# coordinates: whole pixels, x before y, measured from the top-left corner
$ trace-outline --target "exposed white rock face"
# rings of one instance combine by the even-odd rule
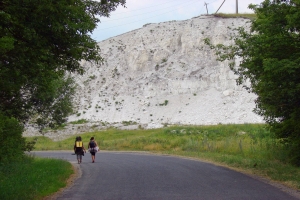
[[[252,112],[256,96],[248,92],[240,86],[236,85],[234,73],[229,68],[226,62],[217,62],[213,51],[204,43],[203,39],[210,38],[213,44],[221,43],[228,44],[235,28],[242,26],[246,27],[248,20],[240,18],[220,18],[209,16],[200,16],[189,20],[181,21],[173,21],[156,24],[148,24],[141,28],[106,40],[99,43],[103,57],[105,61],[102,66],[93,65],[83,61],[82,64],[86,69],[84,76],[77,76],[78,89],[75,101],[77,113],[69,117],[69,121],[75,121],[79,119],[86,119],[92,122],[97,121],[112,122],[132,121],[142,124],[147,124],[148,128],[160,127],[163,123],[174,124],[192,124],[203,125],[207,124],[248,123],[263,123],[262,118]]]

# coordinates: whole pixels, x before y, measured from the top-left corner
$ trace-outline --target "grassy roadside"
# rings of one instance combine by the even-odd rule
[[[95,137],[102,150],[131,151],[147,151],[157,153],[185,156],[205,160],[236,169],[244,172],[261,176],[283,184],[294,189],[300,189],[300,168],[288,164],[286,148],[279,141],[274,138],[265,125],[261,124],[243,124],[241,125],[227,125],[205,126],[175,126],[158,129],[144,130],[124,130],[110,129],[105,131],[101,131],[82,134],[81,135],[86,146],[91,136]],[[36,146],[36,150],[71,150],[76,136],[55,143],[48,138],[43,137],[39,137]]]
[[[68,162],[62,160],[52,159],[35,158],[27,156],[24,156],[24,158],[6,164],[0,163],[0,199],[4,200],[19,199],[25,200],[30,199],[40,199],[56,192],[61,188],[66,187],[66,181],[70,176],[73,172],[72,165]]]

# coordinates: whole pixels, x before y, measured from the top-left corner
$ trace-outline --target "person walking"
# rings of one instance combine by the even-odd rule
[[[92,163],[96,162],[95,161],[95,156],[97,151],[98,153],[99,149],[98,145],[97,143],[94,138],[95,137],[91,137],[90,140],[88,147],[89,150],[91,154],[92,159]]]
[[[76,140],[74,146],[74,151],[77,157],[78,163],[79,165],[82,161],[82,156],[84,156],[84,151],[86,154],[86,151],[83,144],[82,140],[80,136],[79,136],[75,138],[77,139]]]

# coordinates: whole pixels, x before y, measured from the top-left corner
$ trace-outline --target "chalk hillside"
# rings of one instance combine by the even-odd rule
[[[196,125],[256,123],[263,123],[263,118],[253,113],[256,96],[246,91],[243,87],[236,84],[236,75],[228,68],[228,62],[218,62],[214,53],[204,42],[204,38],[209,38],[213,44],[230,44],[230,38],[235,33],[235,29],[242,26],[247,28],[249,20],[242,18],[223,18],[212,16],[199,16],[188,20],[180,21],[170,21],[161,23],[147,24],[140,28],[100,42],[101,54],[105,60],[102,65],[96,65],[83,61],[82,64],[87,72],[82,76],[75,76],[78,85],[75,100],[75,113],[68,118],[69,122],[85,119],[89,122],[89,126],[98,127],[116,124],[134,124],[144,128],[157,128],[167,124]],[[74,128],[67,131],[74,133]]]

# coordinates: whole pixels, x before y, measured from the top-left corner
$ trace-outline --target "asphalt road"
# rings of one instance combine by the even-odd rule
[[[57,199],[62,200],[83,200],[100,200],[104,199],[111,200],[118,200],[122,199],[135,200],[207,200],[236,200],[287,200],[300,199],[292,196],[278,188],[256,179],[238,172],[233,171],[229,169],[200,161],[170,156],[137,153],[115,152],[102,152],[96,154],[96,163],[91,163],[91,157],[88,153],[83,157],[83,161],[80,165],[82,174],[72,187],[64,191]],[[76,156],[69,152],[34,152],[35,156],[50,157],[64,159],[77,164]]]

